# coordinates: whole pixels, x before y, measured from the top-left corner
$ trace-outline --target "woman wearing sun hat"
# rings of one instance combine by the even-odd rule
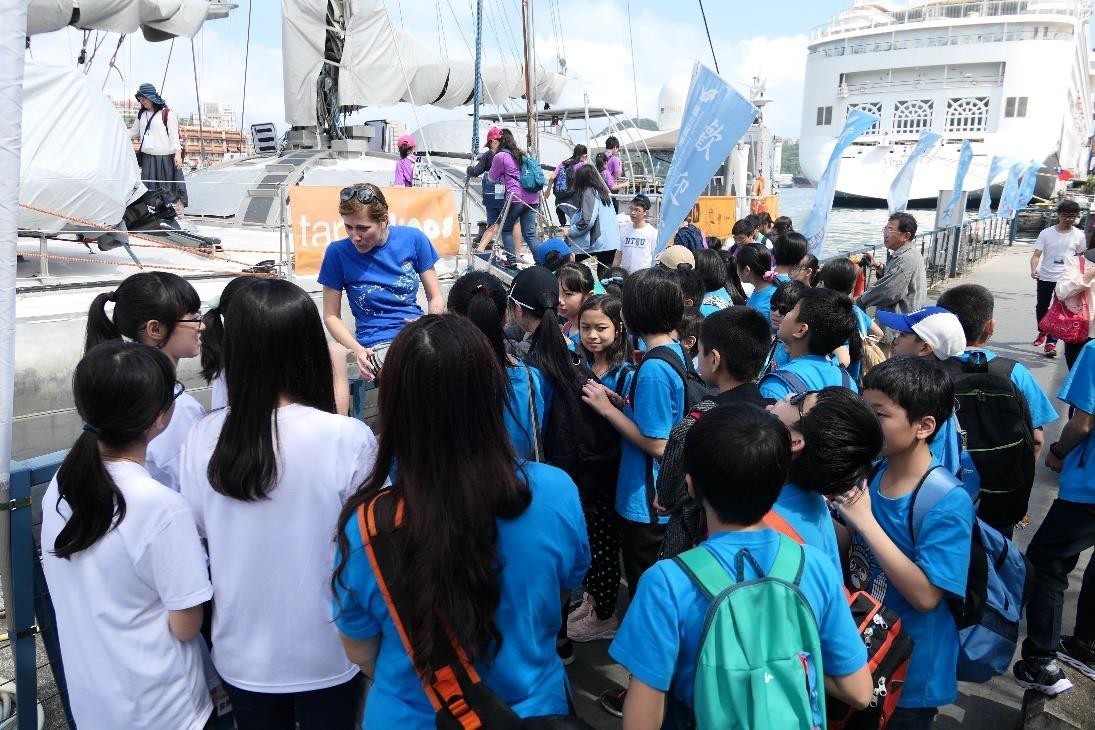
[[[137,152],[143,182],[150,191],[159,191],[165,204],[174,205],[181,214],[187,203],[187,194],[182,172],[182,150],[179,137],[178,116],[167,106],[152,83],[142,83],[135,96],[141,107],[130,129],[130,137],[139,141]]]
[[[393,186],[398,187],[412,187],[414,183],[414,166],[417,161],[414,151],[416,144],[413,135],[401,135],[397,140],[397,146],[400,158],[396,165]]]

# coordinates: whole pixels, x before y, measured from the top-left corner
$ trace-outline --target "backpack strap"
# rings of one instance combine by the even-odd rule
[[[389,490],[385,490],[360,506],[356,514],[361,538],[379,589],[404,648],[414,665],[413,645],[401,615],[401,609],[409,604],[411,597],[388,579],[398,571],[399,550],[396,538],[405,516],[403,500]],[[419,678],[427,697],[436,714],[448,710],[464,730],[474,730],[484,725],[478,714],[464,699],[472,685],[480,684],[481,680],[462,647],[457,641],[445,617],[439,616],[450,641],[439,648],[444,661],[431,678],[419,673]]]
[[[771,569],[765,573],[750,551],[744,548],[735,555],[735,576],[731,576],[708,548],[702,545],[677,555],[673,560],[710,602],[733,585],[745,581],[745,563],[749,561],[757,574],[796,585],[800,583],[805,563],[805,552],[801,546],[785,535],[780,535],[776,555]]]
[[[647,352],[642,364],[635,371],[633,375],[628,399],[634,409],[638,378],[642,365],[651,360],[658,360],[670,365],[674,371],[681,379],[685,393],[684,400],[687,405],[687,373],[685,363],[666,345],[660,345]],[[657,495],[653,469],[655,459],[644,452],[645,462],[645,482],[649,512],[650,524],[659,523],[659,516],[653,506],[653,501]]]
[[[853,389],[853,379],[847,369],[841,365],[838,367],[840,371],[842,379],[842,387],[851,390]]]
[[[678,566],[709,601],[713,600],[736,582],[705,545],[701,545],[692,549],[674,556],[673,561]]]
[[[909,515],[909,525],[910,533],[915,544],[926,517],[952,489],[961,487],[962,483],[952,474],[940,465],[934,465],[925,475],[912,493],[910,500]]]
[[[767,577],[781,580],[799,586],[804,570],[805,562],[805,552],[802,545],[796,542],[788,536],[781,534],[779,545],[772,568],[766,573]],[[739,561],[743,555],[739,552]],[[749,551],[741,551],[747,554]]]
[[[1014,360],[1006,357],[997,356],[987,362],[987,368],[989,373],[1006,378],[1010,381],[1013,370],[1018,363]]]
[[[777,368],[768,373],[767,377],[772,377],[786,386],[794,393],[802,393],[811,389],[800,375],[789,370],[782,368]]]
[[[529,395],[529,410],[532,422],[534,442],[533,446],[534,454],[534,461],[538,462],[542,462],[542,440],[538,414],[535,401],[535,389],[531,369],[528,365],[524,365],[528,387]]]
[[[767,526],[781,534],[790,538],[798,544],[804,544],[807,542],[784,517],[773,508],[763,517],[762,522]]]

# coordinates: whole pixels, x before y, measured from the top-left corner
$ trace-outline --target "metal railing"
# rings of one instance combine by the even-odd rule
[[[1015,237],[1015,219],[988,217],[964,222],[962,225],[933,230],[916,236],[913,240],[919,243],[921,254],[925,262],[929,288],[949,279],[963,275],[975,264],[1011,245]]]

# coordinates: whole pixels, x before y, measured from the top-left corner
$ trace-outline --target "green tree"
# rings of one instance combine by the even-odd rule
[[[801,170],[799,154],[799,144],[797,140],[787,139],[782,140],[781,167],[781,172],[785,174],[800,174]]]

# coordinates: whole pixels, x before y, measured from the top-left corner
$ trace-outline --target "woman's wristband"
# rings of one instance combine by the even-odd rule
[[[1067,456],[1067,452],[1063,452],[1059,447],[1059,442],[1054,442],[1049,445],[1049,450],[1052,455],[1059,459],[1063,461]]]

